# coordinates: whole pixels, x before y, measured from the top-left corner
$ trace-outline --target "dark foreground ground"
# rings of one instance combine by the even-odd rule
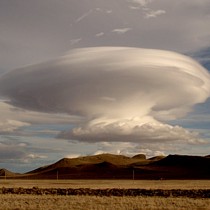
[[[150,196],[155,197],[153,196],[164,197],[179,197],[200,198],[210,198],[210,189],[195,189],[197,190],[191,189],[192,190],[176,189],[167,190],[159,189],[119,189],[115,188],[101,189],[80,188],[76,189],[70,188],[40,188],[36,187],[30,188],[21,188],[23,187],[15,188],[8,188],[2,187],[0,190],[0,194],[13,194],[40,195],[51,195],[80,196],[121,196],[119,197],[126,196]]]

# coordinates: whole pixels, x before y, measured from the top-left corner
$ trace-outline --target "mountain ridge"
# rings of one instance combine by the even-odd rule
[[[146,159],[144,155],[140,154],[133,157],[129,157],[122,155],[107,154],[98,155],[86,156],[75,158],[64,158],[52,164],[35,169],[24,174],[7,173],[7,178],[38,179],[135,179],[204,179],[210,179],[210,160],[209,155],[203,157],[199,156],[179,155],[158,156]]]

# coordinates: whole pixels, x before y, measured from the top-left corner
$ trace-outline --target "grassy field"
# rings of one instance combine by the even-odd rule
[[[47,195],[43,196],[25,195],[0,195],[0,210],[55,210],[103,210],[189,210],[209,210],[210,203],[210,199],[201,199],[179,198],[173,198],[151,197],[107,197],[85,196],[57,196]]]
[[[142,196],[132,197],[126,196],[122,197],[90,196],[70,196],[48,195],[29,195],[7,194],[0,194],[0,210],[37,210],[41,209],[50,210],[65,210],[69,209],[76,210],[113,210],[111,209],[120,210],[189,210],[187,209],[196,210],[210,210],[210,198],[202,199],[202,198],[172,197],[140,197]],[[37,187],[42,188],[85,188],[98,189],[115,188],[128,189],[132,188],[151,189],[178,189],[182,190],[187,189],[210,189],[210,180],[164,180],[158,181],[128,180],[52,180],[0,180],[0,188],[4,187],[9,188],[16,187],[29,188]]]
[[[123,188],[128,189],[132,188],[149,189],[210,189],[210,180],[8,180],[0,179],[0,187],[23,187],[28,188],[33,187],[46,188],[50,187],[53,188],[88,188],[95,189],[116,188]]]

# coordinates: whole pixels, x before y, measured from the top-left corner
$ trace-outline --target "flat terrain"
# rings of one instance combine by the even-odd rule
[[[110,209],[121,210],[185,210],[189,209],[194,210],[209,210],[210,202],[210,198],[205,198],[171,197],[163,197],[153,196],[155,197],[139,196],[134,197],[132,196],[78,196],[42,195],[29,195],[25,194],[21,195],[15,194],[1,194],[0,199],[0,210],[37,210],[41,209],[50,210],[65,210],[69,209],[80,210],[112,210]],[[210,180],[153,180],[155,181],[149,180],[0,180],[0,188],[34,188],[32,187],[41,188],[59,188],[63,189],[72,188],[76,189],[80,188],[101,189],[111,189],[115,188],[122,189],[152,189],[171,190],[175,189],[186,190],[210,189]]]
[[[34,187],[45,188],[87,188],[96,189],[115,188],[134,189],[132,188],[149,189],[204,189],[210,189],[210,180],[8,180],[0,179],[0,188],[5,187],[9,188],[14,187],[30,188]]]
[[[209,210],[210,203],[210,199],[201,199],[179,198],[173,198],[151,197],[107,197],[85,196],[59,196],[47,195],[43,196],[33,195],[0,195],[0,210],[56,210],[118,210]]]

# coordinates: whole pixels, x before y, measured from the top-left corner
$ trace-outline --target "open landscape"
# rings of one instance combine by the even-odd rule
[[[173,198],[151,197],[108,197],[86,196],[56,196],[48,195],[44,196],[32,195],[4,195],[0,197],[1,207],[0,205],[0,210],[55,210],[70,210],[68,209],[77,210],[85,210],[83,209],[92,210],[113,210],[111,209],[120,210],[189,210],[209,210],[210,203],[210,199],[202,199],[180,198]]]
[[[177,1],[161,0],[8,0],[0,0],[0,185],[0,210],[210,210],[210,30],[210,0],[181,0]]]
[[[196,210],[208,210],[210,203],[210,196],[204,197],[201,196],[193,197],[193,193],[198,192],[206,192],[210,193],[210,180],[132,180],[1,180],[0,187],[1,196],[0,197],[0,210],[29,210],[44,209],[48,210],[53,209],[58,209],[62,210],[73,209],[81,210],[86,209],[99,209],[106,210],[110,209],[129,210],[178,210],[176,209],[183,210],[189,209]],[[128,195],[110,194],[110,192],[128,192],[129,190],[135,192],[135,190],[148,194],[136,195]],[[79,195],[58,194],[61,192],[66,192],[71,189]],[[82,195],[78,193],[84,192],[90,193],[95,191],[99,194],[93,195]],[[164,193],[161,195],[157,196],[153,194],[155,192]],[[180,196],[174,196],[174,192],[179,192]],[[100,194],[97,192],[105,192],[108,194]],[[6,193],[8,189],[12,190],[10,192]],[[187,194],[181,194],[183,192],[187,192]],[[43,194],[47,192],[50,194]],[[32,194],[26,194],[30,192]]]
[[[0,177],[3,179],[48,179],[94,179],[107,179],[116,180],[120,179],[135,180],[192,180],[206,180],[210,179],[210,160],[209,156],[202,157],[200,156],[175,155],[161,156],[156,156],[148,159],[144,154],[139,154],[132,157],[129,157],[122,155],[107,154],[79,157],[77,158],[64,158],[52,164],[40,167],[31,171],[22,174],[9,171],[6,169],[0,169]]]
[[[63,210],[68,209],[81,210],[85,209],[96,210],[107,210],[111,209],[128,210],[184,210],[188,209],[195,210],[209,210],[210,202],[210,157],[178,155],[158,156],[147,158],[142,153],[131,157],[120,155],[104,154],[88,156],[74,158],[64,158],[52,164],[40,167],[26,173],[17,173],[4,169],[0,170],[1,179],[0,180],[0,210],[37,210],[42,209],[49,210],[53,209]]]
[[[202,157],[198,156],[175,155],[163,156],[158,156],[147,159],[145,155],[141,154],[130,157],[120,155],[104,154],[88,156],[74,158],[64,158],[52,164],[38,168],[23,174],[12,172],[5,169],[0,170],[1,177],[0,182],[0,201],[1,203],[0,210],[12,210],[59,209],[63,210],[68,209],[94,209],[147,210],[184,210],[188,209],[197,210],[208,210],[210,205],[210,160],[209,156]]]

